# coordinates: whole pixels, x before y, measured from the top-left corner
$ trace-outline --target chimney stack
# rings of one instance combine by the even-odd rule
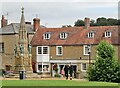
[[[38,18],[34,18],[33,21],[33,26],[35,33],[40,27],[40,19]]]
[[[86,18],[84,19],[85,27],[83,28],[88,29],[90,26],[90,18]]]
[[[4,15],[2,15],[1,24],[1,28],[6,26],[8,22],[7,19],[5,19]]]

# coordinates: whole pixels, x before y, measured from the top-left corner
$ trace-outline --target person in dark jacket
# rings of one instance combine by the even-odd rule
[[[65,65],[64,71],[65,73],[66,81],[68,78],[68,72],[69,68],[68,65]]]
[[[70,64],[69,70],[70,76],[70,80],[72,80],[73,68],[72,64],[71,66]]]
[[[2,76],[5,77],[6,73],[6,72],[3,68],[2,70]]]

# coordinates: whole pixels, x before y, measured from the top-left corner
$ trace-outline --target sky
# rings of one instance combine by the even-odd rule
[[[74,26],[74,22],[78,20],[76,19],[80,19],[84,20],[85,17],[87,17],[94,20],[98,18],[99,17],[114,18],[118,19],[118,4],[119,0],[49,0],[49,3],[48,0],[1,0],[0,3],[0,16],[5,15],[5,16],[8,20],[8,23],[18,23],[20,22],[21,14],[21,8],[24,7],[25,22],[26,21],[28,21],[33,22],[33,18],[37,17],[41,19],[40,20],[41,25],[45,25],[47,27],[62,27],[62,25],[70,25]]]

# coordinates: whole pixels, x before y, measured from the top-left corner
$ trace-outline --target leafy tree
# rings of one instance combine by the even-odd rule
[[[71,25],[67,25],[67,27],[73,27]]]
[[[97,25],[95,21],[96,20],[91,19],[90,24],[90,26],[97,26]]]
[[[75,22],[75,25],[73,26],[84,26],[84,21],[79,19]]]
[[[102,41],[97,47],[97,57],[94,64],[90,66],[88,70],[87,71],[87,76],[90,81],[99,81],[114,82],[120,82],[120,66],[119,64],[115,62],[114,55],[114,50],[113,46],[109,44],[104,41]]]
[[[120,25],[120,18],[119,20],[112,18],[108,18],[108,19],[104,17],[100,17],[99,19],[98,17],[96,21],[92,19],[91,18],[90,25],[93,26],[109,26]],[[75,25],[73,26],[84,26],[84,21],[79,19],[75,22]]]
[[[70,25],[63,25],[62,28],[69,27],[73,27]]]
[[[100,26],[106,26],[107,24],[107,19],[103,17],[99,18],[97,18],[97,25]]]
[[[107,20],[107,25],[111,26],[114,25],[118,25],[118,20],[117,19],[109,18]]]
[[[65,28],[67,26],[63,25],[62,28]]]
[[[118,25],[120,25],[120,18],[118,21]]]

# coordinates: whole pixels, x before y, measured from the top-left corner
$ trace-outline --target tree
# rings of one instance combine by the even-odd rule
[[[107,26],[107,19],[103,17],[99,18],[97,18],[97,22],[96,22],[98,26]]]
[[[120,19],[118,19],[118,25],[120,25]]]
[[[94,64],[90,66],[88,70],[87,71],[87,76],[90,81],[99,81],[114,82],[120,82],[120,66],[119,64],[115,62],[114,55],[114,50],[113,46],[104,41],[102,41],[97,47],[97,57]]]
[[[95,21],[96,20],[91,19],[90,24],[90,26],[97,26],[97,25]]]
[[[79,19],[75,22],[75,25],[73,26],[84,26],[84,21]]]
[[[95,22],[95,20],[91,19],[90,24],[90,26],[109,26],[120,25],[120,19],[118,20],[113,18],[109,18],[101,17],[99,18],[97,18]],[[84,26],[84,21],[79,19],[75,22],[74,26]]]
[[[69,27],[73,27],[70,25],[63,25],[62,28]]]
[[[118,20],[117,19],[109,18],[107,20],[107,24],[110,26],[114,25],[118,25]]]

